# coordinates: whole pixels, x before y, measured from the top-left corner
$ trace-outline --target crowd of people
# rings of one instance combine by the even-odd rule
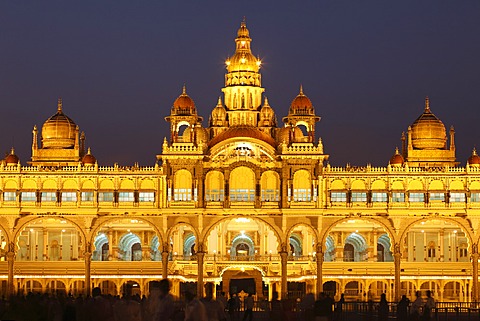
[[[212,321],[255,321],[254,312],[255,304],[253,294],[248,294],[242,301],[236,293],[227,299],[224,292],[220,293],[215,300],[213,284],[209,283],[205,286],[205,296],[197,299],[194,294],[189,292],[184,292],[185,300],[181,302],[174,299],[170,292],[170,285],[167,279],[150,283],[150,295],[146,297],[131,294],[131,288],[127,288],[122,297],[101,294],[100,288],[93,288],[91,297],[75,297],[68,295],[29,294],[13,296],[9,300],[1,299],[0,304],[0,320],[31,321]],[[273,291],[271,302],[265,301],[255,309],[263,312],[255,314],[263,320],[280,321],[327,321],[342,320],[350,308],[342,294],[340,300],[336,302],[327,293],[320,293],[317,299],[311,294],[307,294],[301,301],[297,302],[294,310],[288,300],[279,300],[278,293]],[[412,303],[404,295],[396,306],[396,311],[392,311],[386,299],[386,294],[382,294],[379,303],[368,302],[367,314],[375,315],[377,320],[388,320],[390,316],[396,314],[397,320],[402,321],[430,320],[435,304],[431,291],[427,291],[426,301],[422,299],[420,292],[416,292],[416,298]]]

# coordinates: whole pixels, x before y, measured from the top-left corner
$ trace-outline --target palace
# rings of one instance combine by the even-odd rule
[[[478,301],[478,245],[480,233],[480,158],[474,150],[463,168],[457,160],[453,127],[447,132],[445,126],[433,113],[428,98],[419,107],[419,115],[402,136],[402,146],[383,167],[333,167],[328,164],[322,141],[315,132],[320,116],[301,87],[281,125],[264,94],[261,75],[261,60],[252,53],[249,31],[243,21],[235,39],[235,52],[226,61],[225,87],[205,126],[185,87],[173,104],[166,120],[170,125],[170,137],[165,138],[155,165],[150,167],[100,166],[85,142],[85,135],[65,113],[68,109],[59,98],[56,113],[45,121],[41,129],[33,128],[31,161],[20,160],[13,149],[0,165],[0,277],[2,294],[63,291],[71,294],[88,293],[98,285],[104,293],[121,294],[127,286],[138,294],[148,294],[149,281],[165,278],[171,280],[174,295],[181,296],[187,289],[202,295],[205,283],[215,283],[217,291],[254,293],[259,298],[270,298],[275,290],[284,298],[301,298],[307,293],[329,292],[337,298],[344,292],[347,300],[378,300],[381,293],[386,293],[388,300],[398,300],[403,293],[412,298],[416,290],[432,290],[437,301]]]

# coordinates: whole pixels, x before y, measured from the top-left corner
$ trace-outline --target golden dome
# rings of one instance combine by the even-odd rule
[[[174,101],[171,114],[174,115],[192,115],[196,114],[196,109],[195,104],[192,98],[189,97],[186,92],[186,86],[184,85],[183,87],[182,94]]]
[[[219,97],[216,107],[212,110],[212,120],[215,121],[224,121],[226,118],[226,110],[223,105],[221,99],[221,97]]]
[[[249,38],[249,31],[246,27],[246,23],[245,18],[241,23],[241,25],[239,29],[238,28],[237,37],[240,38]]]
[[[399,152],[398,148],[397,147],[395,153],[391,158],[389,164],[393,166],[402,166],[404,162],[404,158],[403,157]]]
[[[237,38],[235,39],[236,45],[236,49],[235,54],[231,57],[227,59],[226,64],[227,69],[229,73],[232,72],[241,71],[258,72],[261,64],[261,60],[253,55],[251,51],[250,44],[252,40],[249,36],[249,32],[246,26],[245,20],[243,21],[237,33]]]
[[[313,115],[315,114],[313,105],[311,101],[303,92],[303,88],[301,85],[299,94],[295,97],[291,104],[289,112],[289,115]]]
[[[83,156],[82,161],[83,165],[88,166],[92,166],[96,164],[96,158],[91,154],[91,150],[92,149],[88,148],[87,154]]]
[[[468,159],[467,163],[471,166],[479,166],[480,164],[480,157],[477,153],[475,147],[472,152],[472,154]]]
[[[260,112],[260,117],[263,121],[264,120],[272,121],[275,115],[274,111],[269,104],[268,101],[267,97],[265,97],[263,106],[261,107]]]
[[[16,155],[13,146],[10,153],[10,154],[5,157],[4,160],[5,164],[8,166],[17,165],[19,162],[20,161],[18,156]]]
[[[221,142],[231,138],[238,138],[245,137],[257,139],[265,142],[275,147],[276,143],[274,139],[269,135],[265,133],[254,127],[244,126],[234,126],[216,136],[209,142],[208,146],[211,147]]]
[[[284,143],[289,144],[290,140],[290,132],[291,128],[289,127],[281,127],[283,128],[279,128],[276,133],[276,140],[278,144]]]
[[[425,109],[423,113],[419,116],[411,126],[412,140],[413,147],[416,149],[444,149],[446,145],[446,130],[444,124],[431,112],[429,104],[429,99],[430,98],[426,97],[425,102]]]
[[[208,133],[207,129],[204,128],[199,124],[198,123],[194,130],[195,135],[197,144],[201,142],[202,143],[206,143],[208,140]]]
[[[75,144],[77,126],[74,121],[64,114],[62,108],[63,108],[62,99],[59,97],[57,107],[57,112],[52,116],[43,124],[42,131],[42,147],[45,148],[62,149],[66,149],[73,148]]]

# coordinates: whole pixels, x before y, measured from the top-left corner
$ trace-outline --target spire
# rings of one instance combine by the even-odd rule
[[[63,103],[62,98],[60,97],[58,97],[57,106],[57,111],[58,113],[62,113]]]
[[[399,148],[397,147],[396,146],[395,155],[399,155]]]
[[[14,147],[12,145],[10,155],[14,155],[15,153]]]
[[[268,98],[265,96],[264,99],[264,106],[269,106]]]
[[[222,102],[221,97],[220,95],[217,102],[217,106],[222,106]]]
[[[472,151],[472,156],[477,156],[477,152],[475,146]]]
[[[185,82],[182,88],[182,95],[185,95],[183,96],[187,95],[186,90],[186,85]]]
[[[89,146],[87,150],[87,155],[91,155],[91,149]]]
[[[300,84],[300,90],[299,95],[303,95],[302,96],[304,95],[303,90],[303,86],[304,85]]]
[[[426,96],[425,101],[425,112],[430,113],[430,107],[429,98],[430,97]]]

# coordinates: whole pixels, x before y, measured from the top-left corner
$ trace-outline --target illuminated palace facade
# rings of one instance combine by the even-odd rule
[[[136,293],[147,294],[149,281],[168,277],[177,296],[187,289],[200,292],[209,281],[225,292],[254,292],[258,298],[270,298],[274,290],[284,297],[300,297],[309,292],[327,291],[337,297],[344,292],[347,300],[377,300],[384,291],[390,301],[405,293],[412,298],[415,290],[433,290],[436,300],[478,301],[478,245],[480,233],[480,158],[474,150],[465,167],[460,167],[456,159],[453,127],[447,132],[444,125],[431,111],[428,99],[419,106],[419,115],[402,137],[402,146],[383,167],[333,167],[328,164],[321,139],[316,139],[316,123],[320,120],[310,100],[301,89],[280,124],[264,93],[260,71],[261,61],[251,53],[251,37],[243,22],[235,40],[236,51],[226,62],[225,87],[205,126],[185,88],[174,102],[166,121],[170,124],[171,134],[165,141],[153,167],[99,166],[91,151],[85,148],[85,136],[65,113],[60,99],[55,114],[46,121],[40,130],[34,127],[31,160],[22,164],[13,149],[0,165],[0,228],[1,246],[0,277],[2,294],[62,291],[73,294],[90,293],[92,287],[99,286],[105,293],[120,294],[128,283]]]

